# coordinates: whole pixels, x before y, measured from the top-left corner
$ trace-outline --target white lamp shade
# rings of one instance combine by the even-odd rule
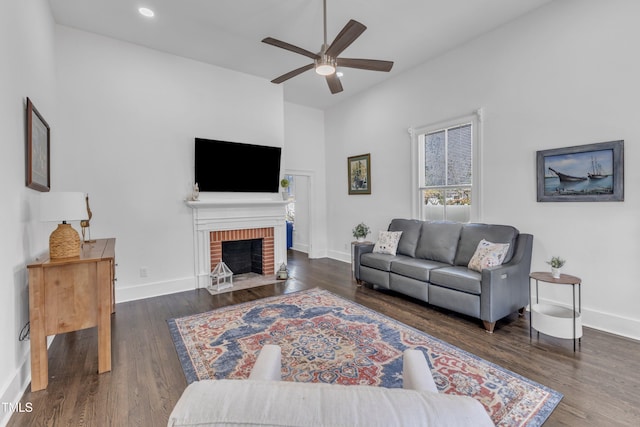
[[[41,221],[51,221],[58,222],[80,220],[84,220],[88,219],[88,214],[85,197],[85,193],[79,192],[43,192],[40,197],[40,217]]]

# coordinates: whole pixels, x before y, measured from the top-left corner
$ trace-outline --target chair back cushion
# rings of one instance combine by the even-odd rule
[[[205,380],[192,383],[186,389],[171,413],[168,423],[168,427],[189,426],[330,426],[447,426],[493,426],[491,419],[480,402],[470,397],[396,388],[392,389],[380,387],[315,383],[242,380]]]
[[[484,239],[493,243],[506,243],[510,244],[509,248],[504,258],[503,263],[508,263],[511,259],[513,255],[516,241],[519,232],[515,227],[504,225],[496,225],[476,223],[466,223],[462,227],[458,249],[455,259],[455,265],[467,266],[474,254],[481,240]]]
[[[423,222],[424,221],[408,219],[393,219],[387,231],[403,231],[397,248],[397,254],[415,257],[415,253],[418,241],[420,237],[421,229]]]
[[[453,222],[441,221],[434,221],[432,222],[424,222],[416,251],[416,258],[422,258],[441,262],[453,265],[455,257],[461,230],[462,224]]]

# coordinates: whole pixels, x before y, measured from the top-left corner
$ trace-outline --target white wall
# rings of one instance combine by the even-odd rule
[[[193,137],[200,137],[283,147],[284,129],[282,88],[265,80],[62,26],[56,26],[59,104],[59,139],[65,143],[55,149],[53,175],[60,189],[89,192],[93,218],[91,223],[92,237],[116,237],[117,276],[116,299],[121,301],[195,288],[192,222],[192,212],[184,203],[193,182]],[[139,277],[142,266],[148,270],[148,277]],[[224,158],[211,167],[224,167]]]
[[[48,236],[30,211],[39,193],[25,187],[25,121],[26,97],[30,98],[49,125],[55,128],[57,121],[54,73],[55,69],[53,36],[54,24],[47,0],[34,0],[26,2],[4,1],[0,4],[0,104],[0,193],[2,200],[0,207],[0,223],[3,227],[0,242],[0,283],[3,291],[0,300],[0,340],[2,347],[0,354],[0,402],[17,402],[29,381],[29,341],[18,342],[19,332],[29,319],[28,302],[28,287],[26,265],[39,253],[46,249]],[[4,424],[12,414],[3,407],[0,411],[0,425]],[[52,135],[52,145],[58,140],[55,131]]]
[[[301,174],[309,177],[311,182],[310,195],[310,239],[309,258],[327,257],[326,187],[325,144],[324,115],[323,111],[291,103],[284,103],[285,119],[285,147],[284,154],[287,173]]]
[[[408,128],[433,123],[470,113],[480,107],[484,109],[484,130],[481,222],[511,224],[534,235],[533,270],[548,270],[545,260],[558,254],[568,259],[565,271],[583,278],[584,324],[640,339],[640,318],[637,307],[640,296],[636,265],[640,255],[640,201],[638,195],[639,170],[635,165],[640,159],[640,129],[637,125],[640,59],[636,53],[640,30],[636,21],[640,13],[640,2],[632,0],[563,0],[552,2],[532,13],[432,61],[403,74],[326,112],[329,254],[335,258],[348,259],[347,243],[351,240],[351,228],[360,221],[368,223],[375,232],[385,229],[392,218],[410,216],[410,160]],[[625,201],[605,203],[536,203],[535,155],[537,150],[608,141],[625,139]],[[348,196],[346,189],[346,157],[371,152],[372,170],[372,196]],[[571,303],[570,289],[546,290],[541,296],[567,304]]]

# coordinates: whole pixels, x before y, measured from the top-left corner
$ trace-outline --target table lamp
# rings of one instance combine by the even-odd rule
[[[80,255],[80,238],[78,232],[66,222],[76,220],[86,220],[88,216],[85,199],[85,194],[81,192],[48,192],[41,193],[40,202],[40,219],[43,221],[52,221],[59,222],[57,229],[52,232],[49,239],[49,245],[50,257],[52,260],[56,259],[76,257]]]

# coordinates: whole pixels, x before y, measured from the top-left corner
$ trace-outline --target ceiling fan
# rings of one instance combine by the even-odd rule
[[[326,0],[323,0],[324,42],[319,53],[314,53],[296,46],[270,37],[264,38],[261,42],[312,58],[314,62],[284,74],[271,81],[273,83],[279,84],[302,73],[311,69],[315,69],[316,73],[325,77],[332,95],[344,90],[336,71],[337,67],[345,67],[376,71],[389,72],[393,65],[392,61],[365,59],[339,58],[338,56],[366,30],[366,26],[354,20],[348,22],[330,45],[327,44],[327,25]]]

